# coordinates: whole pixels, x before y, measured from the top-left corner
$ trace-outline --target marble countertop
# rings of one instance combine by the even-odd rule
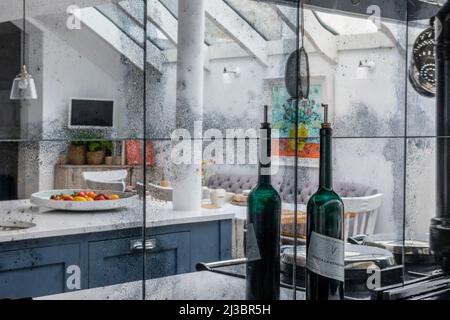
[[[245,280],[240,278],[207,271],[190,273],[149,280],[146,281],[146,300],[241,300],[245,299]],[[142,281],[133,282],[110,286],[84,290],[37,298],[37,300],[138,300],[142,299]],[[280,294],[281,300],[291,300],[293,295],[292,290],[282,288]],[[304,298],[304,294],[298,290],[297,299],[301,300]]]
[[[39,208],[31,204],[29,200],[0,202],[0,225],[5,222],[18,221],[30,222],[37,225],[29,229],[9,231],[0,231],[0,243],[4,242],[70,235],[133,228],[142,226],[143,216],[142,201],[136,201],[130,208],[104,212],[88,213],[53,211]],[[205,209],[183,212],[174,210],[171,203],[152,202],[148,199],[146,208],[147,214],[147,227],[152,227],[220,220],[232,219],[237,216],[241,217],[245,215],[246,208],[228,204],[219,209]]]

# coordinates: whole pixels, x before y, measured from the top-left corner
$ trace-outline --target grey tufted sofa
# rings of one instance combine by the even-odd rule
[[[257,184],[257,177],[252,175],[215,174],[209,178],[207,186],[213,189],[224,189],[229,192],[238,193],[242,193],[242,191],[251,189]],[[343,198],[359,198],[371,196],[378,194],[377,190],[373,188],[359,184],[351,183],[335,183],[334,186],[336,192]],[[272,179],[272,184],[277,190],[279,192],[283,202],[294,203],[294,194],[295,190],[293,178],[288,178],[284,176],[274,176]],[[298,203],[306,204],[309,199],[317,190],[317,185],[312,184],[300,185],[299,183],[297,192],[298,196]]]
[[[340,195],[344,203],[344,207],[346,215],[345,224],[345,237],[361,234],[373,234],[374,232],[379,209],[382,204],[382,194],[379,194],[377,190],[368,186],[354,183],[340,182],[334,184],[335,191]],[[210,177],[208,180],[207,186],[212,189],[224,189],[229,192],[240,193],[244,190],[252,189],[257,184],[257,177],[249,175],[221,174],[217,174]],[[274,176],[272,179],[272,184],[278,191],[284,203],[294,203],[294,194],[295,190],[293,177],[281,176]],[[312,194],[316,192],[318,186],[315,184],[308,183],[298,185],[298,203],[306,205]],[[242,256],[242,235],[245,222],[237,220],[235,222],[234,238],[236,242],[234,245],[233,254],[236,258]]]

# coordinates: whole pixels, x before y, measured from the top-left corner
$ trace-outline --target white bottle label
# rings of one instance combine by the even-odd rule
[[[344,241],[326,236],[313,232],[312,231],[308,250],[307,261],[307,269],[310,271],[325,277],[344,282],[345,277],[344,252]]]

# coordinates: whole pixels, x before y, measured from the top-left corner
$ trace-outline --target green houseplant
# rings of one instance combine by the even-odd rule
[[[82,165],[86,164],[93,165],[102,165],[105,161],[105,156],[112,156],[113,145],[112,141],[107,141],[101,140],[102,136],[93,132],[80,131],[75,134],[72,138],[72,140],[69,146],[68,155],[68,163],[76,165]]]
[[[87,144],[87,155],[86,153],[87,163],[90,165],[100,165],[104,163],[106,154],[106,145],[105,141],[88,141]]]

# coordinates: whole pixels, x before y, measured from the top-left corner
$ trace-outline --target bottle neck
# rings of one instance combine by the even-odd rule
[[[260,185],[271,185],[271,131],[270,127],[262,127],[260,131],[260,143],[259,162],[258,183]]]
[[[332,189],[332,132],[332,128],[322,128],[320,131],[320,158],[319,181],[319,188]]]
[[[269,172],[271,168],[266,166],[262,167],[260,163],[259,169],[258,182],[259,185],[271,185],[271,175],[267,173],[268,170]]]

